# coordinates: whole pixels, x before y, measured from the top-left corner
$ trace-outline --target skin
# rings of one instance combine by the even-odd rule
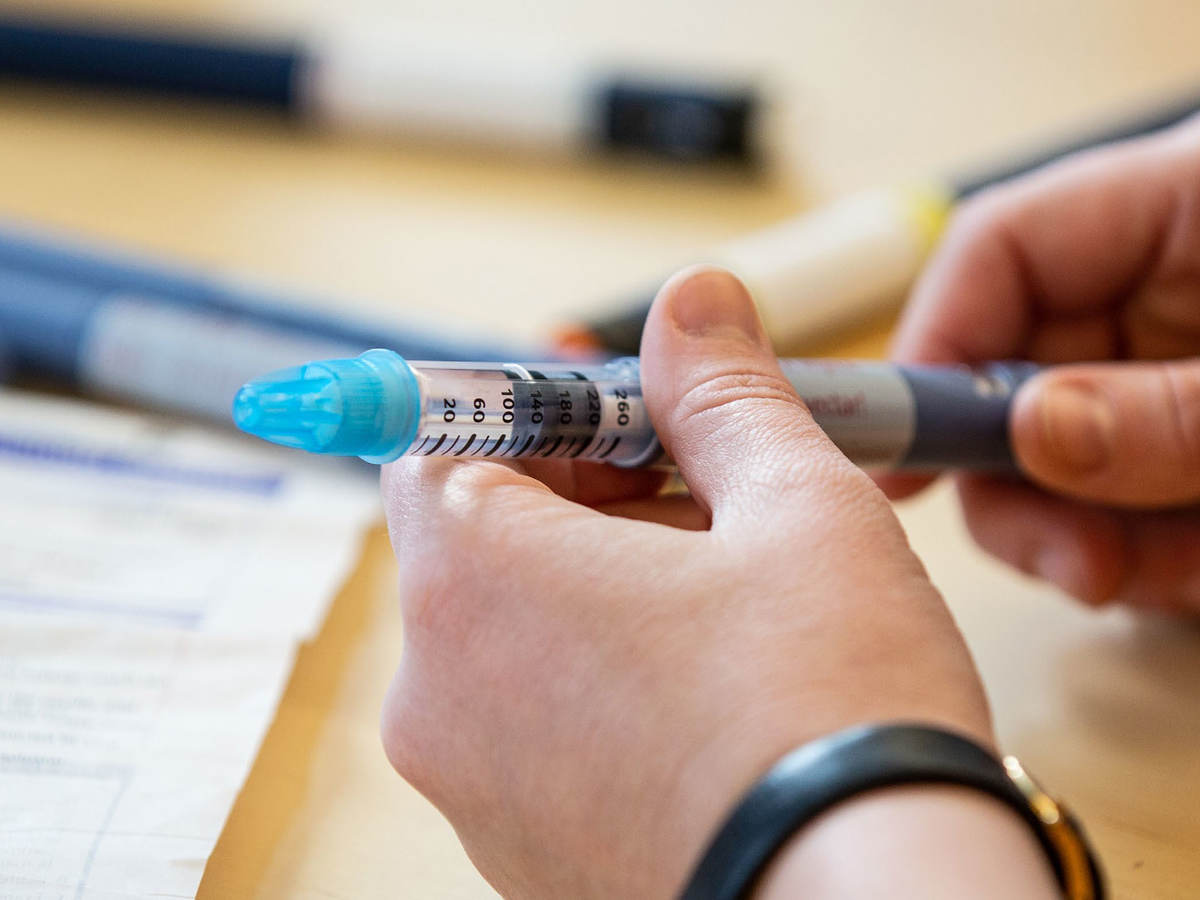
[[[1062,366],[1023,386],[1015,401],[1011,425],[1015,455],[1027,481],[962,476],[957,482],[966,519],[975,539],[992,554],[1094,606],[1117,602],[1174,613],[1200,612],[1200,391],[1200,201],[1200,119],[1159,135],[1085,153],[981,196],[959,213],[918,285],[894,343],[894,358],[905,362],[968,363],[1019,357]],[[893,498],[917,491],[927,482],[892,477],[880,481]]]
[[[659,497],[660,476],[581,464],[529,466],[416,458],[386,466],[382,478],[389,527],[401,572],[406,645],[382,715],[383,744],[394,767],[449,817],[475,865],[503,895],[515,897],[673,897],[709,838],[736,799],[786,751],[853,724],[904,719],[940,724],[991,744],[990,715],[975,668],[945,605],[912,552],[883,492],[831,445],[781,374],[745,289],[725,271],[703,269],[682,273],[664,287],[653,308],[642,345],[643,380],[650,417],[691,490],[691,497]],[[811,824],[787,847],[760,887],[760,896],[878,897],[881,884],[902,887],[888,896],[1053,897],[1049,870],[1033,840],[1010,810],[961,789],[911,788],[865,795]]]

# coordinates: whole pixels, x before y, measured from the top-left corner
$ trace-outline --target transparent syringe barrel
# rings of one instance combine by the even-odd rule
[[[642,400],[637,359],[625,359],[598,366],[572,366],[560,363],[529,365],[476,363],[467,369],[456,363],[410,362],[421,391],[421,412],[417,434],[406,455],[446,455],[465,459],[568,458],[597,461],[623,466],[644,465],[655,461],[662,453]]]

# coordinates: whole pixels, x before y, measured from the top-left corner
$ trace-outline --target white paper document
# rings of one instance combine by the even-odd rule
[[[294,451],[283,451],[196,426],[20,392],[0,391],[0,623],[12,617],[181,628],[186,630],[309,636],[319,627],[329,601],[357,557],[363,526],[378,514],[377,489],[369,473],[323,466]]]
[[[292,663],[293,641],[133,629],[125,631],[100,626],[15,628],[0,630],[0,897],[76,898],[193,897],[207,859],[269,723]]]
[[[368,472],[316,466],[299,454],[275,452],[209,429],[22,392],[0,391],[0,898],[191,897],[272,717],[299,641],[316,633],[331,600],[357,557],[363,529],[378,513],[377,492]]]

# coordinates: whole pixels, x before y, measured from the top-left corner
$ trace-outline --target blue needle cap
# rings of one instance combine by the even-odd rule
[[[240,429],[270,442],[315,453],[361,457],[371,463],[390,462],[404,453],[415,439],[421,407],[419,384],[413,371],[399,355],[389,350],[371,350],[356,358],[314,362],[273,372],[250,381],[240,389],[233,402],[233,420]]]

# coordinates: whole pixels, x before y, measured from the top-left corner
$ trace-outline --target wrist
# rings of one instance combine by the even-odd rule
[[[1044,791],[1014,757],[997,758],[994,752],[953,731],[917,722],[895,722],[850,728],[801,746],[779,760],[743,797],[725,819],[692,872],[682,896],[688,900],[730,900],[747,896],[798,834],[841,809],[867,810],[882,818],[882,826],[871,819],[887,864],[873,868],[886,873],[909,872],[923,880],[923,870],[942,858],[956,877],[934,876],[939,884],[951,886],[985,874],[998,849],[985,840],[1024,825],[1025,843],[1015,844],[1006,836],[998,848],[1013,847],[1019,860],[1030,858],[1020,848],[1035,843],[1058,891],[1076,900],[1102,900],[1106,893],[1101,869],[1077,820],[1067,808]],[[939,786],[981,795],[974,822],[968,818],[967,799],[925,807],[911,822],[897,813],[895,789]],[[1000,881],[1003,897],[1032,885],[1033,870],[1019,867]],[[793,874],[793,859],[809,859],[804,875],[788,875],[803,880],[817,871],[812,858],[796,850],[785,869]],[[844,863],[845,873],[866,890],[859,858]],[[870,843],[849,829],[853,842],[831,843],[832,848]],[[911,802],[940,795],[916,793]],[[894,804],[877,806],[890,792]],[[858,894],[847,885],[835,894]],[[996,817],[1007,810],[1007,821]],[[874,798],[876,805],[861,805]]]
[[[948,785],[924,784],[883,789],[855,797],[827,811],[795,834],[771,862],[752,896],[757,900],[781,900],[795,896],[852,898],[886,896],[936,898],[991,897],[1055,898],[1061,896],[1044,852],[1028,827],[1003,803],[972,789]]]
[[[981,747],[995,753],[995,743],[986,704],[971,702],[971,693],[965,690],[960,703],[909,704],[907,716],[896,716],[891,708],[869,711],[849,721],[832,716],[818,726],[811,716],[798,728],[793,713],[768,716],[725,728],[708,744],[677,765],[677,781],[672,792],[673,801],[660,807],[656,833],[668,836],[657,869],[674,873],[672,896],[676,896],[719,827],[732,809],[771,767],[796,748],[863,723],[900,717],[925,722],[967,736]],[[945,710],[960,707],[951,715]]]

